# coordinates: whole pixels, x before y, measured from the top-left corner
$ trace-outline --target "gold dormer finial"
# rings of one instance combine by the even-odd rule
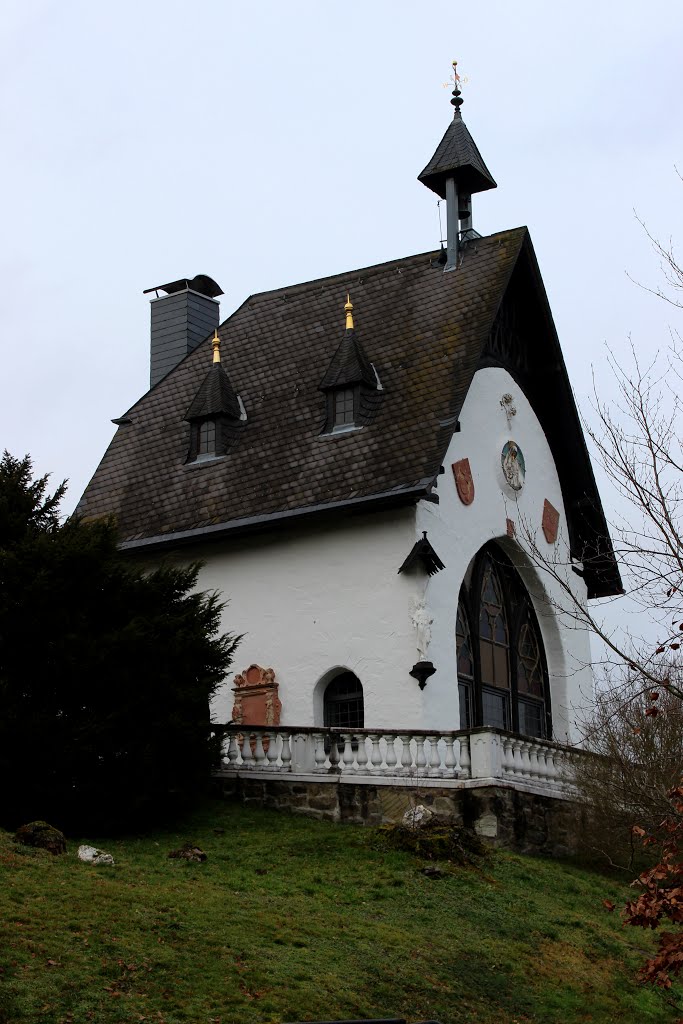
[[[213,356],[213,363],[216,364],[221,362],[220,349],[220,338],[219,340],[217,329],[215,329],[214,336],[212,340]]]
[[[350,299],[350,296],[347,292],[347,300],[344,306],[344,308],[346,315],[346,330],[354,329],[353,310],[353,306]]]

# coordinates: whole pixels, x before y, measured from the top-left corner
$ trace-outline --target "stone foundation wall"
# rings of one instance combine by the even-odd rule
[[[476,788],[431,788],[421,790],[417,787],[356,784],[337,781],[314,782],[276,779],[222,778],[215,779],[220,794],[227,798],[237,799],[246,805],[259,806],[334,822],[376,826],[400,821],[406,810],[418,804],[427,805],[438,817],[471,827],[491,845],[517,852],[559,857],[567,856],[575,851],[579,807],[570,801],[519,791],[505,785]]]

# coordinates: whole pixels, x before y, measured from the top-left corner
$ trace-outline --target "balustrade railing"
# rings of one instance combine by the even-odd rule
[[[358,730],[342,731],[318,728],[257,727],[245,726],[212,726],[222,737],[219,771],[318,776],[339,776],[359,780],[382,777],[387,779],[502,780],[512,784],[532,785],[562,796],[571,793],[571,760],[582,753],[574,748],[486,728],[445,732],[406,730]]]
[[[257,770],[275,773],[318,774],[342,774],[346,776],[369,776],[453,778],[466,774],[469,761],[466,736],[456,732],[438,732],[403,730],[363,730],[343,731],[310,728],[290,729],[280,727],[222,726],[221,770]]]

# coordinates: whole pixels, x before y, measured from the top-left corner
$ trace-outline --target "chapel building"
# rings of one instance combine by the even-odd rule
[[[226,681],[211,710],[215,722],[350,734],[343,762],[357,772],[387,772],[393,761],[373,762],[369,735],[436,737],[432,765],[445,778],[442,737],[462,730],[497,735],[500,764],[528,784],[541,782],[551,744],[577,744],[581,712],[594,693],[588,634],[558,613],[569,589],[582,601],[619,594],[621,582],[574,399],[529,233],[524,226],[482,237],[472,227],[472,196],[496,186],[461,116],[456,75],[453,120],[419,179],[447,204],[447,247],[251,296],[226,320],[220,323],[217,282],[204,275],[159,286],[151,303],[151,388],[125,414],[77,509],[83,517],[116,516],[123,550],[146,563],[203,561],[199,587],[223,594],[225,630],[244,634],[237,656],[245,671]],[[270,739],[263,749],[246,748],[227,761],[237,768],[253,755],[281,771],[283,763]],[[337,748],[327,739],[314,755],[317,769],[329,771]],[[466,771],[463,738],[453,778]],[[536,772],[518,767],[531,750]]]

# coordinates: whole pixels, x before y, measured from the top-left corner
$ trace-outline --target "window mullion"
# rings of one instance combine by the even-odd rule
[[[510,682],[510,691],[512,726],[513,732],[519,732],[518,679],[518,649],[521,627],[525,617],[524,612],[524,604],[513,618],[510,614],[508,620],[511,624],[510,633],[510,653],[509,660]],[[509,609],[510,605],[509,593],[506,588],[505,598]]]
[[[483,722],[483,706],[479,628],[479,618],[481,606],[481,587],[483,579],[482,564],[481,561],[473,573],[470,593],[466,594],[465,611],[469,616],[470,630],[476,622],[476,634],[471,632],[472,640],[473,674],[473,696],[474,726],[481,726]]]

